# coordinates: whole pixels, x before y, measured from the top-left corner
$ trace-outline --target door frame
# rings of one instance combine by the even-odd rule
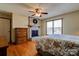
[[[1,19],[5,19],[10,21],[10,34],[9,32],[10,36],[9,39],[9,43],[12,43],[12,39],[11,41],[12,35],[12,17],[11,19],[9,18],[4,17],[0,17]]]

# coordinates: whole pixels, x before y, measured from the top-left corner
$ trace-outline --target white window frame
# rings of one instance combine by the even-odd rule
[[[59,20],[61,20],[62,23],[61,28],[61,34],[63,34],[63,18],[59,18],[61,19],[49,20],[51,21],[46,21],[46,35],[48,35],[47,32],[47,22],[53,21],[51,22],[53,22],[52,25],[53,26],[52,29],[52,34],[54,34],[54,21]]]

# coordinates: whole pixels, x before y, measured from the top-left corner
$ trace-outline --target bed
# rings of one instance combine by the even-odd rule
[[[52,39],[65,40],[74,42],[79,43],[79,36],[71,35],[65,35],[61,34],[63,35],[57,34],[53,34],[55,35],[51,35],[43,36],[33,37],[32,40],[36,40],[45,39],[49,39],[47,38]]]
[[[79,56],[79,36],[69,35],[62,35],[57,34],[53,35],[43,36],[38,37],[34,37],[31,39],[37,42],[37,49],[38,49],[43,52],[40,52],[45,56],[46,55],[50,55],[61,56]],[[48,54],[48,53],[49,53],[50,54]]]

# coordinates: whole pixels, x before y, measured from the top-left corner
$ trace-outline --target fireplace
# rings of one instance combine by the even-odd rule
[[[40,31],[39,27],[35,26],[29,28],[30,30],[29,34],[29,38],[32,38],[40,35]]]
[[[32,30],[31,35],[31,37],[35,37],[38,36],[38,30]]]
[[[40,20],[38,18],[32,17],[27,18],[29,19],[29,25],[28,23],[29,30],[29,32],[28,35],[29,33],[28,38],[32,38],[38,36],[40,36]]]

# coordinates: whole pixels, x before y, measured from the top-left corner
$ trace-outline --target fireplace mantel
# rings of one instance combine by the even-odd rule
[[[33,25],[28,25],[28,27],[36,27]],[[39,26],[35,26],[39,28],[41,27]]]

